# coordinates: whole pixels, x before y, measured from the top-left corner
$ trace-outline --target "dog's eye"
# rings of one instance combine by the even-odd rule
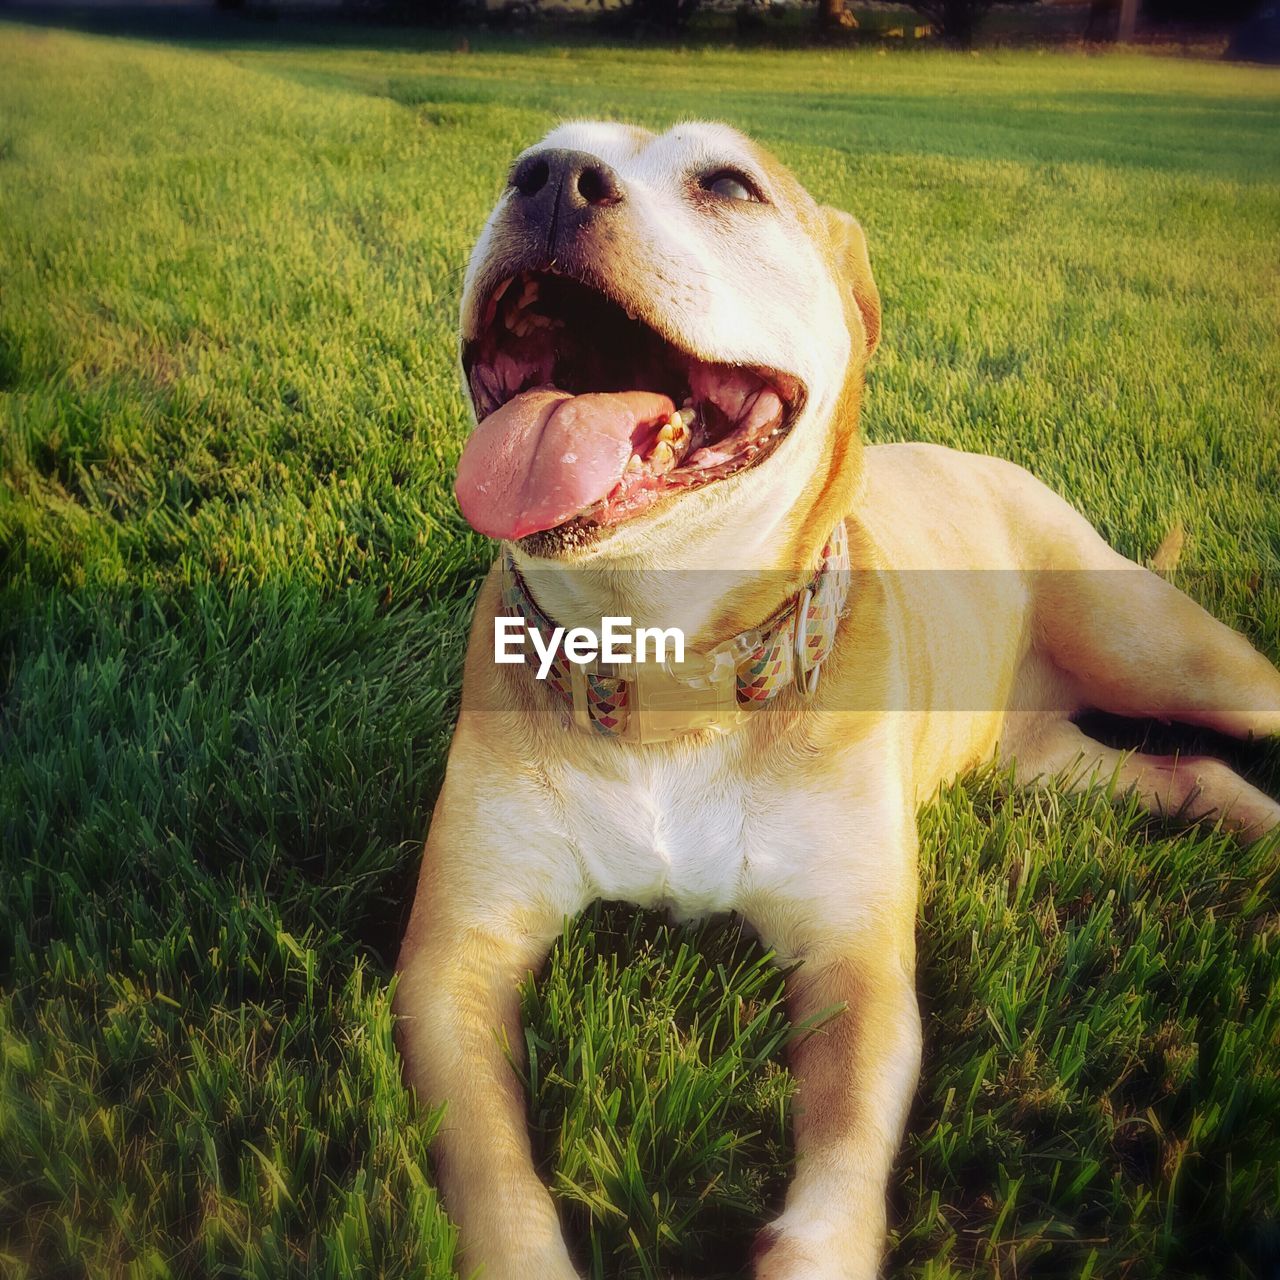
[[[762,203],[762,198],[751,182],[745,175],[733,170],[718,170],[701,178],[701,187],[710,193],[725,199]]]

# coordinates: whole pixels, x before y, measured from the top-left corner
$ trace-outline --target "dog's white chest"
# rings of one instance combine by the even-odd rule
[[[680,768],[671,759],[661,762],[637,756],[609,777],[584,769],[571,769],[562,793],[567,827],[597,896],[647,906],[666,906],[683,918],[731,909],[743,875],[748,823],[747,788],[743,780],[713,767]]]

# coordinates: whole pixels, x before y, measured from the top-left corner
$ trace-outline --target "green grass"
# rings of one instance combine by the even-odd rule
[[[467,606],[491,551],[457,516],[449,486],[467,417],[452,358],[461,266],[511,155],[564,114],[621,115],[657,126],[693,113],[730,119],[776,148],[817,195],[864,218],[885,300],[885,340],[871,376],[865,425],[872,440],[923,438],[1013,457],[1073,500],[1124,553],[1147,557],[1176,520],[1187,529],[1185,585],[1213,610],[1280,658],[1280,271],[1280,83],[1273,72],[1151,58],[555,48],[496,42],[469,52],[226,42],[191,48],[0,27],[0,841],[0,1272],[20,1276],[449,1276],[454,1242],[424,1158],[432,1119],[415,1117],[392,1046],[388,982],[455,708]],[[1274,1277],[1280,1256],[1280,888],[1275,845],[1243,851],[1212,830],[1178,834],[1102,797],[1006,796],[985,775],[960,784],[924,813],[920,983],[926,1022],[925,1072],[892,1185],[896,1277]],[[784,1184],[788,1153],[780,980],[757,948],[722,921],[686,931],[610,906],[573,925],[526,1002],[536,1143],[580,1254],[599,1276],[732,1275]],[[1239,756],[1259,784],[1280,792],[1280,753]]]

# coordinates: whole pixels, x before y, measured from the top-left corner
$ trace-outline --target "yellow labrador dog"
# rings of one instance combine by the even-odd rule
[[[917,1078],[921,1033],[914,986],[918,806],[958,773],[995,758],[1026,784],[1067,771],[1075,785],[1114,781],[1156,811],[1222,822],[1248,839],[1280,826],[1280,807],[1215,760],[1120,754],[1089,739],[1073,721],[1086,708],[1199,725],[1241,737],[1280,733],[1280,675],[1256,650],[1160,578],[1111,551],[1082,517],[1025,471],[1003,461],[921,444],[862,448],[857,427],[865,367],[880,335],[880,304],[861,227],[846,213],[817,205],[780,164],[731,128],[696,122],[658,134],[610,123],[564,124],[520,157],[471,257],[462,307],[462,362],[478,424],[460,460],[456,494],[470,523],[503,544],[477,602],[458,722],[399,965],[397,1008],[406,1075],[426,1103],[448,1105],[436,1145],[442,1193],[460,1231],[463,1267],[491,1280],[570,1280],[575,1274],[551,1197],[533,1169],[521,1090],[503,1045],[521,1046],[516,982],[542,961],[566,918],[601,896],[681,913],[738,912],[795,972],[788,993],[797,1023],[836,1006],[845,1010],[794,1047],[796,1170],[781,1217],[761,1230],[753,1260],[760,1280],[852,1280],[876,1275],[886,1227],[885,1186]],[[560,628],[600,628],[606,616],[685,634],[686,653],[644,663],[548,657],[542,665],[495,660],[501,618],[516,618],[549,642]]]

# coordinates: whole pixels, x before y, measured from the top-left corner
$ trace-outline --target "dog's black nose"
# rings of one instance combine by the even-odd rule
[[[543,255],[552,261],[571,259],[582,247],[581,235],[624,202],[625,197],[621,181],[613,169],[596,157],[584,152],[565,149],[551,149],[537,152],[522,159],[511,173],[511,184],[516,197],[512,208]]]
[[[512,184],[519,196],[535,205],[547,205],[547,212],[610,206],[621,202],[624,197],[620,180],[612,168],[596,157],[584,152],[566,149],[550,149],[534,153],[521,160],[512,173]]]

